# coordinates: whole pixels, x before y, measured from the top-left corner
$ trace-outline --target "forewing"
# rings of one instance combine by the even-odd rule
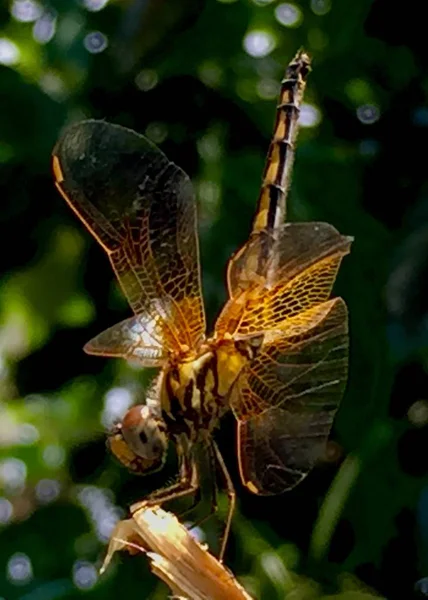
[[[311,329],[304,330],[299,325],[268,335],[257,357],[243,369],[233,389],[230,402],[234,413],[238,420],[238,448],[240,471],[243,483],[253,492],[261,494],[271,494],[280,493],[292,487],[305,477],[322,453],[346,384],[348,356],[347,308],[342,299],[337,298],[325,304],[326,315]]]
[[[85,121],[68,127],[53,151],[53,165],[57,187],[71,207],[106,251],[122,288],[135,314],[142,315],[144,323],[150,323],[150,336],[170,350],[178,350],[182,344],[193,348],[206,330],[201,293],[195,201],[190,180],[181,169],[169,161],[163,153],[144,137],[128,129],[100,121]]]
[[[230,264],[228,274],[228,285],[231,296],[218,319],[215,328],[217,337],[232,336],[237,339],[260,334],[282,326],[284,322],[328,299],[343,256],[349,252],[352,238],[340,235],[335,228],[325,223],[298,223],[286,225],[277,231],[277,240],[272,248],[268,261],[264,261],[263,273],[259,269],[259,261],[264,252],[264,232],[250,239]]]

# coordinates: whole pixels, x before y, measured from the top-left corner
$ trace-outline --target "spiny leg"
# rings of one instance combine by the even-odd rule
[[[208,449],[209,453],[210,467],[211,476],[210,480],[211,486],[211,504],[210,511],[203,517],[192,525],[192,528],[199,526],[218,511],[217,500],[216,465],[216,460],[219,466],[226,485],[226,491],[229,501],[229,505],[224,532],[219,555],[219,561],[223,563],[223,560],[230,532],[231,523],[236,504],[236,492],[231,478],[219,449],[216,443],[213,440]]]
[[[203,492],[199,479],[197,464],[195,457],[183,452],[179,448],[179,455],[181,459],[180,470],[180,477],[178,481],[170,486],[155,492],[143,501],[134,504],[131,508],[132,515],[139,509],[163,503],[200,492],[202,496]],[[219,555],[219,561],[222,563],[230,531],[231,524],[236,502],[236,493],[230,476],[221,454],[215,442],[211,443],[208,448],[210,484],[210,498],[211,502],[209,512],[199,520],[192,524],[192,528],[199,526],[214,514],[218,510],[217,503],[216,460],[219,465],[226,485],[226,490],[229,501],[229,506],[223,538]],[[181,516],[195,508],[201,499],[198,497],[190,508],[179,515]]]
[[[188,453],[184,452],[182,448],[177,447],[180,463],[180,471],[178,481],[169,486],[154,492],[142,501],[136,503],[131,506],[131,514],[142,508],[156,505],[160,505],[166,502],[191,495],[196,494],[199,488],[197,467],[194,458],[190,457]]]
[[[197,505],[203,501],[203,497],[209,495],[210,507],[209,511],[204,516],[197,520],[192,524],[191,529],[201,526],[203,523],[216,513],[218,509],[217,500],[216,464],[216,457],[215,452],[213,449],[213,445],[211,442],[206,448],[206,455],[209,461],[205,465],[209,474],[209,491],[206,493],[204,482],[200,481],[197,498],[195,498],[195,502],[185,511],[181,515],[185,514],[193,510]]]
[[[215,456],[222,472],[226,486],[226,490],[229,501],[229,506],[224,533],[219,556],[219,561],[223,563],[223,560],[230,532],[231,524],[236,504],[236,492],[231,478],[221,454],[216,443],[213,441],[213,447],[215,454]]]

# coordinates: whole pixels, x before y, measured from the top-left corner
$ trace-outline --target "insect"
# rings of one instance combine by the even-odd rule
[[[308,473],[322,454],[346,383],[348,354],[347,308],[342,298],[329,298],[342,258],[349,252],[352,240],[327,223],[285,223],[286,198],[291,176],[300,107],[311,61],[306,53],[300,50],[288,66],[281,88],[273,138],[269,148],[257,209],[249,239],[227,263],[228,298],[215,323],[213,334],[207,338],[201,289],[195,201],[191,184],[185,173],[144,137],[128,129],[101,121],[89,120],[72,125],[64,133],[53,151],[53,168],[56,184],[63,197],[105,250],[134,315],[99,334],[84,347],[91,354],[137,360],[145,367],[157,367],[161,370],[144,404],[132,407],[109,437],[110,450],[132,471],[143,474],[162,467],[169,439],[175,443],[179,459],[179,476],[175,484],[151,493],[142,503],[151,505],[200,492],[205,473],[222,472],[230,502],[220,557],[224,554],[235,503],[235,490],[212,434],[224,412],[232,409],[237,421],[237,451],[241,481],[252,493],[264,495],[281,493],[297,485]],[[211,498],[215,509],[215,487],[212,483]]]

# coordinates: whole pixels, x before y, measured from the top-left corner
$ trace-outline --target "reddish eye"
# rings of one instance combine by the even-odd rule
[[[116,431],[109,434],[107,444],[110,450],[117,460],[128,469],[135,474],[144,475],[161,469],[164,463],[164,457],[160,451],[157,460],[143,458],[134,453],[125,440],[119,427]]]
[[[164,423],[158,416],[153,413],[147,405],[139,405],[131,408],[125,415],[122,422],[121,432],[125,441],[133,452],[138,456],[147,460],[156,462],[163,461],[167,446],[168,441]]]

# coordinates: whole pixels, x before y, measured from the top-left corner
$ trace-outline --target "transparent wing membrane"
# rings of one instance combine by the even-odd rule
[[[156,327],[152,328],[151,335],[159,345],[165,345],[167,350],[179,351],[183,346],[194,347],[204,334],[205,322],[201,295],[195,201],[190,181],[184,172],[168,160],[162,152],[142,136],[130,130],[100,121],[86,121],[72,126],[66,130],[55,149],[53,163],[57,186],[68,203],[107,252],[115,273],[134,312],[143,315],[145,322],[157,315]],[[113,347],[107,354],[119,354]]]
[[[257,264],[262,249],[263,235],[256,236],[239,252],[234,264],[229,271],[229,289],[232,295],[220,315],[215,326],[216,336],[221,337],[227,334],[237,338],[257,335],[282,326],[284,321],[304,313],[310,308],[326,301],[329,297],[342,258],[349,252],[352,239],[341,235],[331,226],[325,223],[291,223],[283,226],[278,233],[278,238],[268,264],[272,263],[275,268],[269,270],[269,281],[264,277],[257,274]]]
[[[231,398],[231,406],[238,420],[238,447],[241,475],[244,483],[258,493],[279,493],[293,486],[310,471],[323,449],[346,384],[348,351],[347,310],[343,299],[337,298],[322,305],[313,319],[314,327],[305,330],[291,327],[276,331],[267,337],[257,357],[244,368],[235,384]]]
[[[168,358],[166,347],[159,343],[158,339],[162,337],[162,323],[155,313],[150,319],[145,315],[138,315],[127,319],[107,329],[88,342],[83,349],[89,354],[124,358],[138,361],[146,367],[162,366]]]

